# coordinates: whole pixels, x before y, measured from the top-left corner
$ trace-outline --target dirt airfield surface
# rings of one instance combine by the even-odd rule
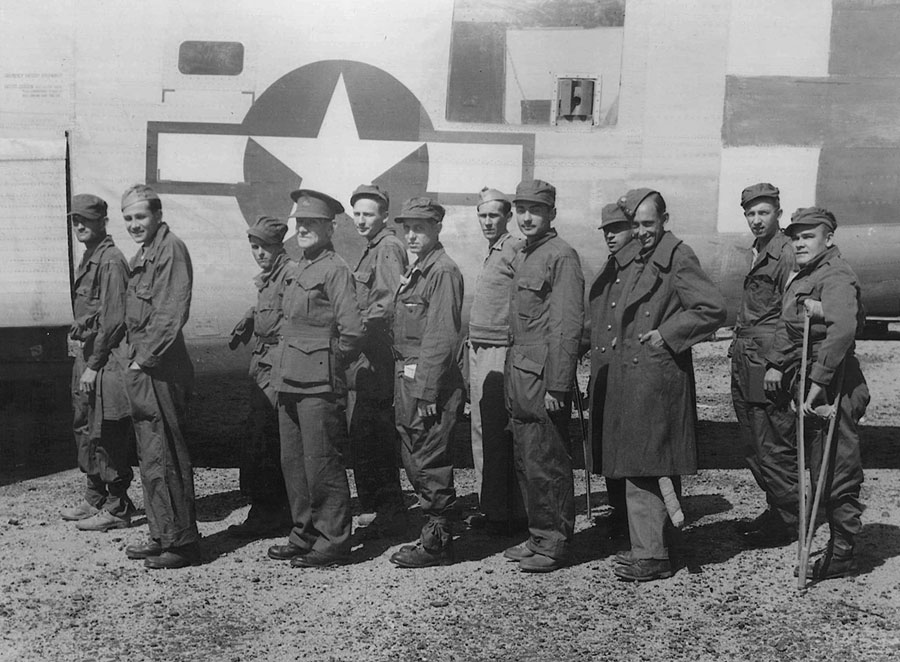
[[[237,469],[200,466],[194,471],[205,563],[178,571],[151,571],[124,556],[124,546],[147,537],[146,518],[138,517],[132,528],[102,534],[80,532],[57,516],[60,508],[78,502],[82,481],[76,469],[15,481],[0,487],[0,660],[186,660],[240,662],[252,660],[460,660],[823,660],[900,660],[900,341],[862,341],[857,349],[873,395],[863,430],[865,526],[858,543],[860,575],[797,590],[793,574],[796,546],[767,550],[744,550],[733,528],[735,520],[754,516],[765,504],[744,465],[730,401],[724,341],[703,344],[695,350],[702,472],[685,480],[683,505],[688,519],[676,549],[678,570],[673,579],[645,584],[620,583],[611,573],[617,545],[585,512],[582,470],[576,470],[577,518],[572,564],[550,575],[525,575],[500,552],[522,538],[496,538],[458,523],[456,565],[410,571],[394,567],[387,559],[401,542],[356,544],[350,565],[332,570],[296,569],[265,557],[266,547],[281,540],[236,541],[223,533],[228,525],[244,520],[249,505],[239,494]],[[463,513],[475,506],[473,469],[458,469],[455,475]],[[603,480],[593,477],[594,515],[607,503]],[[815,548],[827,542],[827,527],[821,526]],[[131,493],[141,508],[141,494],[137,477]],[[414,518],[417,512],[408,484],[404,482]]]

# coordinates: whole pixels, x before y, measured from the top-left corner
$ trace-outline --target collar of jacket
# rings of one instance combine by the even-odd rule
[[[377,233],[374,237],[367,241],[367,248],[371,248],[379,244],[382,240],[388,236],[395,236],[394,230],[385,226]]]
[[[670,232],[666,231],[661,238],[650,254],[643,259],[647,263],[653,263],[659,267],[664,268],[668,268],[671,264],[674,252],[677,247],[683,242]]]
[[[115,245],[111,235],[107,234],[93,249],[86,260],[83,258],[75,276],[76,280],[85,274],[89,264],[98,264],[105,251]]]
[[[153,241],[147,246],[143,246],[136,256],[139,265],[149,261],[154,261],[160,246],[169,231],[167,223],[161,222]]]
[[[502,250],[504,244],[511,238],[511,234],[507,231],[496,240],[493,244],[489,245],[488,255],[494,251],[498,251]]]
[[[323,259],[325,256],[334,252],[333,243],[329,241],[310,252],[307,248],[303,250],[302,259],[311,264]]]
[[[841,257],[841,255],[837,245],[833,245],[815,257],[806,265],[800,269],[797,275],[798,278],[809,274],[821,266],[828,263],[831,259]]]
[[[632,240],[615,253],[608,256],[607,261],[591,282],[590,288],[588,291],[591,295],[594,289],[599,282],[603,279],[607,272],[611,270],[620,271],[633,261],[638,254],[640,249],[640,242],[636,240]]]
[[[443,253],[444,249],[441,243],[439,241],[432,250],[422,258],[417,259],[414,263],[410,265],[409,270],[410,275],[420,271],[424,276]]]
[[[526,240],[521,249],[523,253],[528,253],[532,252],[545,243],[549,241],[557,236],[557,231],[551,227],[546,234],[539,239],[531,243]]]
[[[764,253],[776,260],[779,258],[782,251],[783,246],[791,241],[789,237],[779,230],[767,243]],[[758,240],[754,240],[753,247],[757,247]],[[759,259],[757,263],[761,262]]]
[[[261,272],[254,277],[254,282],[258,290],[264,289],[267,284],[276,278],[285,267],[288,259],[286,253],[282,252],[276,256],[275,262],[270,270]]]

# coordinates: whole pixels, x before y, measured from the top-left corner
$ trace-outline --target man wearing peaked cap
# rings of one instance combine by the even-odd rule
[[[74,357],[72,381],[73,426],[79,468],[86,477],[84,499],[79,506],[62,510],[63,520],[77,521],[76,526],[79,530],[102,531],[129,526],[135,508],[127,493],[133,477],[128,455],[128,440],[130,408],[123,392],[122,370],[127,366],[127,344],[125,340],[125,296],[128,278],[127,262],[107,232],[107,202],[91,193],[73,196],[69,217],[75,238],[85,246],[85,252],[75,273],[73,305],[75,320],[69,332],[71,353]]]
[[[182,330],[189,317],[193,276],[190,255],[185,245],[169,228],[163,217],[161,199],[149,186],[138,184],[126,190],[122,198],[122,212],[127,231],[141,247],[130,262],[131,273],[126,300],[126,323],[131,352],[129,369],[124,372],[126,392],[131,403],[150,538],[146,543],[129,545],[125,550],[129,558],[143,559],[146,567],[156,569],[182,568],[197,560],[199,554],[192,466],[184,433],[186,406],[194,375]]]
[[[348,390],[343,373],[361,350],[363,330],[349,267],[335,252],[331,239],[334,229],[333,218],[344,209],[336,200],[320,192],[304,189],[291,193],[296,205],[290,216],[297,220],[296,242],[303,251],[299,261],[289,265],[283,289],[282,306],[283,313],[273,367],[274,388],[278,395],[278,410],[282,468],[293,525],[286,544],[269,547],[268,554],[271,558],[290,561],[292,567],[304,568],[333,566],[348,562],[350,547],[351,522],[349,485],[341,451],[346,442],[346,413],[343,404]]]
[[[396,358],[394,396],[396,425],[401,441],[401,459],[426,519],[417,544],[405,546],[391,556],[391,562],[404,568],[418,568],[453,563],[454,557],[449,519],[456,499],[450,445],[455,424],[463,402],[463,381],[456,359],[460,340],[463,278],[456,264],[446,253],[439,240],[445,209],[428,197],[408,199],[395,220],[403,225],[408,250],[417,258],[405,273],[394,299],[393,332],[394,354]]]
[[[789,238],[780,231],[779,222],[782,214],[779,189],[769,183],[761,182],[747,187],[742,191],[740,203],[749,228],[754,237],[752,248],[753,259],[744,282],[744,289],[735,327],[735,338],[729,351],[731,358],[731,389],[734,408],[745,443],[745,459],[757,483],[765,491],[767,508],[753,520],[738,523],[736,527],[746,545],[760,547],[780,546],[796,538],[797,486],[797,465],[794,450],[794,418],[768,398],[764,389],[765,357],[771,348],[784,290],[794,268],[793,250]]]
[[[869,403],[869,391],[855,354],[855,335],[865,321],[858,279],[832,239],[838,222],[830,211],[816,206],[797,210],[787,230],[793,245],[798,272],[786,287],[772,345],[765,358],[768,369],[764,377],[765,389],[786,414],[790,411],[791,392],[787,392],[797,380],[795,376],[801,364],[805,316],[810,315],[808,385],[801,410],[795,413],[808,418],[806,442],[811,456],[809,464],[814,490],[823,459],[824,443],[831,415],[838,416],[824,492],[830,538],[825,553],[809,570],[809,578],[816,580],[847,576],[856,573],[855,540],[862,528],[860,494],[863,473],[860,459],[858,423]]]
[[[602,470],[607,478],[624,478],[626,483],[626,506],[631,549],[616,556],[615,575],[625,581],[649,581],[673,576],[664,530],[668,517],[661,486],[673,483],[680,486],[680,476],[697,472],[697,451],[695,425],[695,400],[691,346],[709,337],[725,319],[725,300],[702,269],[692,249],[666,230],[669,217],[663,197],[651,189],[634,189],[619,200],[624,212],[630,217],[638,251],[621,269],[619,277],[624,285],[619,299],[610,301],[607,316],[617,343],[610,359],[603,419]]]
[[[512,341],[505,369],[506,397],[514,440],[514,453],[527,512],[529,535],[528,541],[504,551],[506,558],[518,562],[520,570],[526,572],[551,572],[566,564],[574,531],[574,486],[567,438],[572,393],[583,321],[584,282],[579,256],[571,246],[559,238],[552,225],[556,215],[554,186],[540,180],[530,180],[519,183],[513,201],[518,227],[526,240],[518,249],[512,264],[515,274],[510,290],[509,320]]]
[[[625,285],[622,275],[625,268],[635,257],[639,249],[639,244],[633,241],[631,223],[624,211],[617,203],[609,203],[602,208],[600,229],[603,234],[609,253],[608,259],[591,284],[588,293],[591,364],[590,395],[590,429],[594,463],[593,472],[602,475],[602,440],[603,414],[610,360],[617,344],[610,304],[620,299]],[[605,477],[609,502],[613,509],[611,514],[598,522],[606,525],[608,538],[626,538],[628,534],[625,497],[625,479]]]
[[[250,251],[261,271],[254,279],[258,295],[257,304],[249,309],[242,320],[234,328],[229,345],[232,349],[255,338],[249,373],[253,381],[250,392],[249,434],[242,442],[240,454],[240,490],[252,503],[245,522],[229,526],[228,531],[233,536],[250,538],[267,537],[290,525],[291,520],[280,460],[280,443],[277,408],[277,393],[274,388],[273,357],[282,321],[282,295],[289,262],[282,244],[288,226],[282,219],[262,215],[247,228]]]
[[[393,299],[407,266],[407,254],[403,243],[387,225],[390,201],[388,192],[374,184],[364,184],[357,187],[351,195],[352,217],[358,234],[365,242],[365,246],[353,272],[356,297],[364,325],[363,354],[348,372],[350,390],[348,399],[350,448],[359,503],[363,512],[376,514],[371,523],[359,532],[362,538],[403,536],[407,527],[407,515],[399,477],[399,442],[393,415],[394,363],[391,328],[393,315]]]
[[[509,291],[514,273],[512,264],[519,244],[508,231],[508,224],[512,217],[512,209],[509,197],[497,190],[485,187],[480,192],[476,213],[481,231],[487,242],[487,254],[477,279],[468,328],[468,348],[471,415],[471,443],[481,509],[489,532],[506,536],[525,527],[526,518],[522,496],[515,473],[512,439],[504,400],[503,373],[509,346]]]

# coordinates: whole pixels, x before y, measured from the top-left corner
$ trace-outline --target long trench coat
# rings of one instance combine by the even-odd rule
[[[692,249],[667,231],[640,270],[639,255],[623,266],[622,276],[626,283],[621,300],[609,302],[617,344],[610,360],[603,423],[603,474],[609,478],[682,475],[697,471],[697,450],[695,428],[695,403],[691,347],[710,336],[726,319],[724,298],[702,269]],[[655,329],[659,331],[666,345],[660,348],[639,342],[639,336]]]

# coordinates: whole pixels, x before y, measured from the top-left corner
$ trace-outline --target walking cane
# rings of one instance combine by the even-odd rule
[[[796,429],[799,483],[798,506],[798,562],[802,562],[805,545],[807,481],[805,457],[805,430],[803,410],[803,404],[805,400],[806,382],[806,373],[808,365],[808,350],[810,327],[810,316],[804,309],[804,320],[801,361],[799,387],[797,399],[797,418]],[[798,576],[798,590],[805,587],[805,568],[801,568],[801,572]]]
[[[831,449],[839,413],[844,372],[844,367],[842,362],[836,381],[836,396],[829,415],[829,423],[814,497],[810,513],[808,515],[808,527],[800,554],[798,575],[799,581],[799,588],[805,588],[806,576],[815,530],[816,517],[823,493],[830,462]]]
[[[591,440],[587,433],[587,426],[585,420],[585,416],[584,405],[580,388],[576,380],[573,384],[574,393],[582,432],[584,464],[585,465],[584,476],[584,482],[586,494],[586,500],[587,516],[590,520],[592,510],[591,499],[591,472],[593,464]]]

